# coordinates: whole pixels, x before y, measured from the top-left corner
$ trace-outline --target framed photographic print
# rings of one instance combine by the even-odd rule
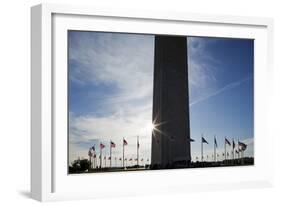
[[[265,18],[218,16],[199,15],[179,13],[153,13],[142,11],[118,11],[48,4],[32,7],[32,29],[31,33],[32,47],[32,174],[31,189],[32,197],[42,201],[156,193],[168,191],[196,191],[247,187],[270,186],[272,182],[272,139],[267,130],[267,112],[271,89],[272,67],[272,20]]]

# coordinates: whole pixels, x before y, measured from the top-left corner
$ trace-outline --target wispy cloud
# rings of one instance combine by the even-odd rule
[[[214,56],[214,54],[210,51],[210,47],[218,41],[213,38],[189,37],[188,40],[188,63],[189,85],[189,99],[191,103],[206,96],[212,93],[217,87],[218,81],[217,76],[222,72],[221,70],[222,60],[219,58]]]
[[[215,91],[208,94],[207,95],[200,98],[190,103],[189,105],[192,106],[198,103],[209,99],[224,92],[235,88],[239,86],[245,82],[251,79],[252,77],[249,76],[249,77],[243,79],[235,82],[233,82]]]
[[[125,150],[128,157],[135,156],[136,150],[136,135],[140,136],[141,151],[144,158],[150,158],[151,133],[152,111],[153,68],[153,36],[89,32],[73,32],[70,37],[70,47],[69,51],[70,59],[70,76],[71,84],[77,89],[83,90],[86,87],[90,87],[95,93],[88,93],[89,104],[94,104],[93,109],[86,114],[78,115],[73,110],[70,116],[70,161],[79,156],[87,157],[87,151],[91,144],[96,144],[96,147],[102,141],[105,145],[104,154],[109,155],[108,146],[110,139],[116,143],[116,149],[113,150],[113,155],[122,156],[122,138],[125,137],[129,143]],[[104,84],[108,90],[100,89]]]
[[[189,85],[191,89],[192,95],[198,90],[209,88],[210,84],[214,84],[217,82],[216,75],[219,71],[218,67],[221,63],[220,59],[214,57],[212,53],[208,51],[208,47],[217,41],[214,39],[209,39],[206,42],[206,38],[196,37],[188,37],[188,54],[189,76]]]

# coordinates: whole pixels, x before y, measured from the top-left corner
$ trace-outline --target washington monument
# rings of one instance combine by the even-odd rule
[[[187,58],[187,37],[179,36],[155,35],[154,75],[153,102],[153,123],[155,127],[152,134],[152,142],[151,165],[152,169],[171,168],[187,167],[191,161],[190,148],[190,134],[189,111],[188,77]]]

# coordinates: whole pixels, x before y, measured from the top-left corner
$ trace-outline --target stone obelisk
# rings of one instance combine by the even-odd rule
[[[187,50],[187,38],[181,36],[155,35],[154,77],[153,100],[153,121],[155,128],[152,133],[152,142],[151,165],[152,169],[187,167],[189,164],[191,159],[190,150],[190,134],[189,111],[188,77]]]

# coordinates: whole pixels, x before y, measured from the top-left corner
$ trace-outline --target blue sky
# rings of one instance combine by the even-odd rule
[[[202,134],[208,140],[210,144],[204,146],[206,153],[212,153],[213,149],[213,137],[216,135],[220,153],[224,151],[224,139],[225,135],[229,140],[235,139],[236,143],[238,139],[247,143],[249,148],[245,151],[245,155],[253,156],[253,76],[253,60],[254,44],[253,40],[236,39],[210,38],[188,37],[188,52],[190,87],[190,114],[191,136],[198,142],[192,144],[193,158],[196,156],[200,157],[200,138]],[[230,146],[227,150],[231,151]]]
[[[72,31],[68,33],[69,43],[69,124],[69,158],[70,162],[78,157],[86,157],[89,146],[95,145],[99,154],[98,143],[103,142],[106,146],[102,154],[109,155],[109,140],[115,141],[117,147],[113,149],[113,157],[122,157],[122,138],[125,137],[128,142],[125,153],[128,158],[136,158],[136,137],[139,136],[140,142],[140,158],[150,159],[152,110],[154,35],[145,35]],[[219,145],[219,150],[223,150],[223,140],[224,136],[245,141],[249,146],[245,154],[252,156],[253,152],[253,40],[188,37],[188,52],[191,136],[195,141],[192,145],[192,159],[200,154],[200,141],[201,133],[209,141],[210,145],[204,145],[205,154],[211,155],[213,148],[212,140],[215,134]]]
[[[128,158],[135,158],[136,154],[136,142],[137,136],[139,136],[140,146],[140,158],[150,159],[151,139],[152,105],[154,37],[146,35],[120,34],[89,32],[69,32],[69,101],[70,122],[69,137],[69,160],[71,161],[79,156],[86,157],[89,146],[95,145],[99,154],[99,141],[106,145],[102,155],[109,155],[109,144],[110,140],[114,141],[116,148],[112,150],[113,157],[122,157],[122,138],[125,137],[128,142],[125,153]]]

